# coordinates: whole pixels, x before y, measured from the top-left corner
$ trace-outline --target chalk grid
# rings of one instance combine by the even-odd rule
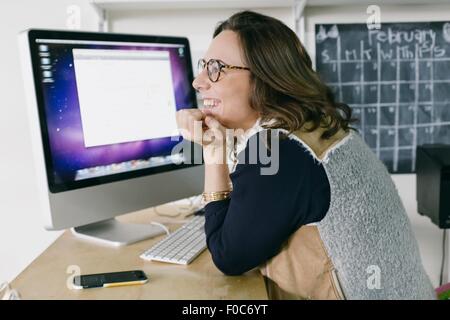
[[[388,57],[382,56],[382,51],[378,42],[376,48],[376,53],[368,59],[364,50],[365,40],[360,40],[358,58],[345,60],[342,53],[341,36],[339,35],[334,39],[326,39],[326,41],[335,41],[335,58],[323,60],[317,51],[316,56],[317,71],[334,92],[337,100],[346,103],[352,108],[354,116],[360,120],[354,125],[368,145],[385,164],[391,173],[410,173],[415,171],[416,146],[427,143],[450,143],[450,91],[445,94],[435,94],[436,85],[440,91],[450,88],[450,72],[445,74],[434,72],[441,62],[450,65],[450,57],[444,57],[439,58],[433,57],[419,58],[418,49],[418,43],[414,45],[415,53],[414,58],[402,58],[400,53],[401,47],[395,45],[395,56]],[[359,80],[355,81],[355,73],[348,78],[345,74],[352,71],[359,72]],[[391,75],[395,75],[394,79],[387,79],[383,75],[384,68]],[[436,97],[442,98],[437,101]]]

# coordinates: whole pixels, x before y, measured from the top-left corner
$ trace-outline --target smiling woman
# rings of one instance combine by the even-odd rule
[[[435,293],[423,268],[415,238],[397,191],[386,169],[360,137],[350,126],[353,121],[351,110],[346,104],[335,101],[333,94],[314,71],[308,54],[293,31],[276,19],[253,12],[245,11],[237,13],[218,25],[210,45],[199,65],[200,72],[192,84],[203,98],[204,110],[186,109],[178,111],[177,121],[183,136],[202,145],[205,163],[205,229],[208,247],[216,266],[227,275],[237,275],[257,267],[266,278],[270,298],[322,299],[435,299]],[[237,166],[228,166],[230,140],[237,155]],[[268,163],[277,169],[266,173]],[[196,134],[195,126],[201,126],[200,135]]]
[[[224,31],[214,38],[204,58],[199,61],[199,74],[193,83],[194,88],[198,90],[205,105],[214,107],[207,110],[206,114],[213,115],[220,123],[229,128],[241,128],[245,130],[251,128],[260,114],[249,105],[250,95],[250,80],[251,74],[242,59],[238,35],[232,31]]]

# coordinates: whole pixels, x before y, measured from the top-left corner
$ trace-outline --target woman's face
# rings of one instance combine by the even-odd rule
[[[212,82],[208,77],[206,66],[205,69],[197,76],[193,82],[193,87],[200,92],[201,98],[205,107],[205,113],[210,114],[226,127],[236,129],[242,129],[246,130],[252,127],[259,116],[257,112],[249,106],[250,84],[250,71],[246,70],[230,69],[223,68],[217,82]],[[206,62],[212,59],[222,60],[225,64],[234,66],[247,67],[241,58],[241,48],[237,34],[232,31],[226,30],[217,35],[212,41],[204,57]]]

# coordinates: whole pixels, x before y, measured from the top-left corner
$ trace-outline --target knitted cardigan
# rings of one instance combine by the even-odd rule
[[[413,234],[406,212],[393,182],[385,166],[374,154],[357,133],[351,131],[347,136],[326,152],[322,158],[318,159],[310,147],[298,137],[292,134],[288,137],[302,144],[318,162],[322,163],[330,183],[331,199],[329,209],[324,219],[317,223],[320,236],[337,271],[340,283],[347,299],[435,299],[436,295],[429,279],[422,265],[417,242]]]

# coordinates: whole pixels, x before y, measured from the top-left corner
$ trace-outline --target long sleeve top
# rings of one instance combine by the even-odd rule
[[[278,140],[279,144],[278,158],[271,157],[272,161],[268,165],[263,157],[257,156],[255,161],[251,161],[250,146],[263,146],[261,132],[250,137],[244,150],[239,153],[239,161],[234,172],[229,175],[233,185],[231,197],[225,200],[209,202],[205,207],[205,229],[208,248],[212,255],[213,260],[218,269],[228,275],[238,275],[253,269],[277,254],[286,240],[301,226],[322,220],[326,215],[330,202],[330,186],[323,165],[315,160],[306,148],[294,140],[286,138]],[[270,167],[277,169],[275,174],[262,174],[262,169]],[[267,148],[267,153],[270,157],[275,151],[271,153]]]

